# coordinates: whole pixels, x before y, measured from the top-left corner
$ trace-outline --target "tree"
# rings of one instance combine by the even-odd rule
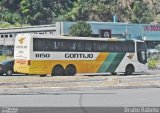
[[[0,11],[1,9],[0,16],[0,21],[5,22],[12,24],[20,23],[21,19],[19,12],[19,9],[18,4],[21,2],[18,0],[0,0]]]
[[[72,9],[74,3],[78,1],[76,0],[56,0],[52,1],[54,0],[48,0],[51,2],[49,2],[51,5],[52,12],[54,13],[54,17],[64,19],[64,15],[70,10]]]
[[[159,19],[160,9],[159,5],[160,5],[159,1],[153,0],[0,0],[0,21],[3,22],[7,22],[13,24],[18,23],[35,25],[44,24],[51,24],[55,22],[53,21],[61,21],[59,20],[66,21],[101,21],[105,22],[112,21],[113,17],[113,14],[117,16],[119,21],[123,22],[142,23],[152,23],[150,22],[160,23]]]
[[[22,0],[20,4],[20,8],[22,16],[23,16],[23,20],[27,23],[29,23],[33,25],[44,24],[51,24],[54,19],[53,20],[53,15],[51,10],[49,6],[48,8],[48,2],[47,2],[44,0]]]
[[[66,20],[75,21],[82,21],[80,20],[87,21],[110,21],[112,20],[113,12],[112,10],[114,10],[114,1],[112,0],[98,0],[100,1],[94,0],[87,0],[89,1],[83,0],[77,0],[77,1],[73,3],[73,7],[66,13],[64,17],[65,17]]]
[[[21,0],[0,0],[0,2],[1,6],[2,6],[13,12],[17,11],[19,9],[19,5]]]
[[[29,23],[33,25],[42,24],[50,24],[54,22],[55,18],[57,18],[61,15],[62,15],[67,12],[69,8],[72,7],[72,4],[74,0],[21,0],[20,7],[20,8],[22,15],[23,18],[26,23]]]
[[[86,37],[90,36],[91,34],[92,33],[90,24],[87,23],[82,21],[81,21],[77,22],[77,23],[72,25],[69,30],[69,35],[75,36],[79,36]]]
[[[137,0],[133,3],[133,7],[132,12],[133,12],[131,18],[131,22],[136,23],[149,23],[154,20],[153,19],[153,18],[151,14],[153,13],[149,10],[149,9],[147,5],[148,4],[140,0]]]

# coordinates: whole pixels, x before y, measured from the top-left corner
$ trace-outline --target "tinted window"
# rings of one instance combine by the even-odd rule
[[[103,51],[108,51],[108,43],[106,42],[100,42],[100,50]]]
[[[141,42],[137,42],[137,51],[142,50],[146,50],[146,48],[145,43]]]
[[[115,42],[108,42],[107,47],[108,45],[108,51],[113,51],[114,53],[115,49]]]
[[[93,44],[92,41],[86,41],[85,44],[85,51],[93,51],[92,48],[93,45],[91,44]]]
[[[101,43],[99,41],[95,41],[94,43],[93,41],[93,50],[96,51],[101,51]]]
[[[62,45],[62,50],[73,51],[77,50],[76,49],[76,42],[72,40],[63,40],[62,43],[61,47]]]
[[[122,45],[123,47],[122,42],[116,42],[115,45],[115,51],[120,52],[122,51]]]
[[[128,44],[128,51],[131,52],[135,52],[135,43],[133,42],[127,42]]]
[[[92,41],[76,40],[78,41],[72,40],[68,40],[62,39],[64,40],[54,39],[46,39],[34,38],[33,41],[33,50],[36,51],[79,51],[98,52],[134,52],[135,50],[134,42],[132,41],[126,41],[128,42],[122,41]]]
[[[84,51],[84,41],[77,41],[76,45],[77,44],[77,45],[76,48],[77,46],[77,51]]]

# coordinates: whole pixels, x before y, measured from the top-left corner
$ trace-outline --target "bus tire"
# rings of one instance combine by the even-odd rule
[[[64,74],[64,68],[60,65],[56,65],[58,66],[55,66],[52,70],[51,76],[63,76]]]
[[[76,67],[73,65],[68,65],[65,70],[65,75],[68,76],[74,76],[77,72]]]
[[[132,64],[128,64],[130,65],[127,65],[125,71],[125,75],[131,75],[135,70],[133,65]]]
[[[8,76],[12,76],[13,72],[13,71],[9,69],[8,71],[7,69],[6,75]]]
[[[46,77],[48,75],[43,74],[45,75],[40,75],[40,77]]]
[[[116,75],[118,73],[114,72],[111,72],[111,75]]]

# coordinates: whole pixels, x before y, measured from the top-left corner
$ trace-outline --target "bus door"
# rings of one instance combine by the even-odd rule
[[[147,56],[146,51],[146,47],[144,42],[137,42],[137,55],[138,61],[140,64],[138,65],[145,64],[147,63]],[[141,66],[138,67],[143,68]]]

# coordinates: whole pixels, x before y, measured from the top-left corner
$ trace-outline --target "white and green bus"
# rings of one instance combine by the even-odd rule
[[[14,69],[16,72],[28,74],[46,75],[50,74],[51,75],[71,75],[88,73],[92,74],[93,73],[104,73],[109,72],[114,74],[119,73],[131,74],[134,72],[145,72],[147,69],[147,64],[146,47],[144,41],[134,40],[121,39],[109,38],[103,38],[81,37],[59,36],[52,36],[32,34],[18,34],[15,39],[14,56],[15,62]]]

